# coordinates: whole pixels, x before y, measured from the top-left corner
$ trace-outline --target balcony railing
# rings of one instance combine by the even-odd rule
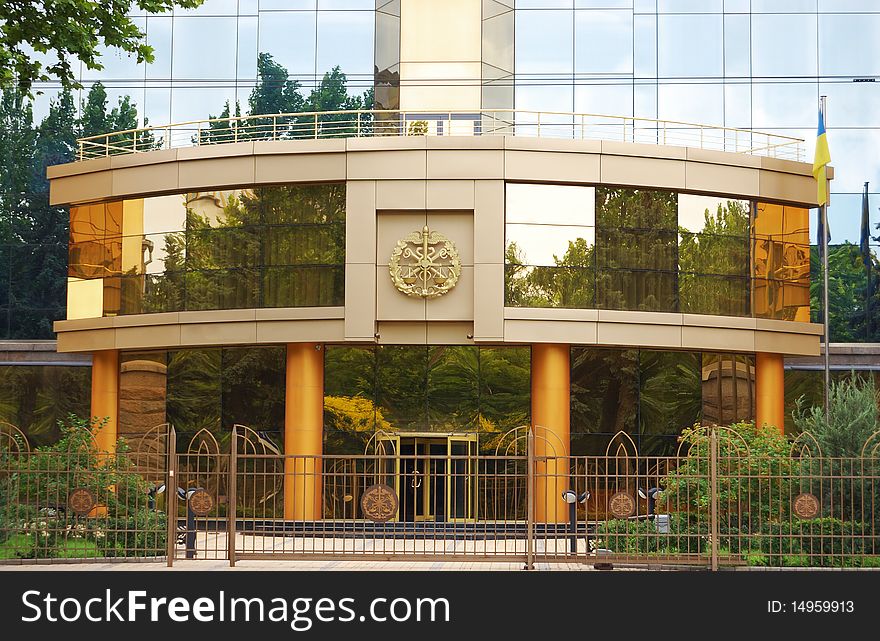
[[[392,136],[524,136],[555,139],[600,140],[686,147],[741,153],[800,161],[805,157],[802,139],[770,133],[676,121],[593,114],[513,110],[493,110],[476,112],[363,110],[351,110],[260,115],[210,119],[132,129],[87,137],[78,140],[77,160],[157,150],[237,142]]]

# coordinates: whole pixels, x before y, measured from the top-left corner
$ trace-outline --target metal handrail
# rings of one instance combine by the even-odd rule
[[[81,138],[77,142],[77,160],[166,149],[240,142],[332,138],[426,135],[433,136],[474,136],[501,135],[564,139],[601,140],[676,146],[734,152],[800,161],[804,158],[804,140],[784,135],[680,121],[584,113],[498,109],[468,112],[448,111],[353,110],[252,115],[189,121],[180,123],[123,130]]]

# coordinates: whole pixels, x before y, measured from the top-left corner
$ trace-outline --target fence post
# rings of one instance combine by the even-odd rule
[[[236,523],[237,499],[237,426],[234,426],[232,431],[231,446],[229,460],[229,468],[227,478],[227,535],[228,555],[231,568],[235,566],[235,545]]]
[[[534,434],[530,426],[527,438],[527,538],[526,545],[527,551],[526,570],[534,570],[534,565],[534,468],[535,464],[534,449]]]
[[[719,539],[718,512],[718,497],[717,493],[718,473],[717,467],[718,465],[718,439],[716,427],[710,428],[710,455],[709,462],[710,506],[710,539],[711,571],[718,571],[718,551]]]
[[[166,448],[167,464],[166,493],[166,519],[167,523],[166,542],[166,548],[167,566],[172,568],[176,549],[177,527],[177,485],[176,470],[177,466],[176,443],[176,433],[172,425],[168,433]]]

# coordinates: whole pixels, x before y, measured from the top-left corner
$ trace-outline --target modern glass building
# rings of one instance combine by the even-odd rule
[[[532,425],[539,455],[602,454],[621,433],[644,455],[670,454],[683,427],[748,420],[784,427],[784,358],[817,355],[822,327],[810,322],[810,210],[817,205],[809,145],[821,70],[833,69],[837,48],[802,36],[857,14],[828,14],[814,3],[788,3],[791,15],[761,12],[761,3],[613,2],[390,1],[208,2],[197,11],[140,19],[157,51],[156,63],[140,68],[121,63],[102,72],[108,86],[141,102],[150,123],[179,123],[81,139],[76,162],[50,167],[51,205],[70,207],[70,232],[66,319],[57,322],[58,352],[92,358],[90,414],[110,419],[98,435],[103,448],[170,422],[185,443],[209,437],[221,448],[234,424],[246,425],[288,455],[363,454],[380,441],[409,454],[492,454],[509,434]],[[352,99],[373,88],[371,105],[294,115],[265,112],[207,122],[227,101],[243,103],[268,80],[257,75],[257,56],[269,53],[304,92],[326,86],[324,73],[339,65]],[[284,497],[287,518],[320,517],[319,485]],[[537,517],[566,512],[550,500]],[[778,24],[796,31],[781,39]]]

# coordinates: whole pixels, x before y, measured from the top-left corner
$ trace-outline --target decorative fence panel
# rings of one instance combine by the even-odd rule
[[[715,569],[734,566],[880,567],[880,436],[871,437],[857,457],[828,457],[807,434],[781,448],[757,449],[733,429],[712,427],[691,431],[674,456],[642,456],[626,434],[617,435],[604,456],[556,456],[551,447],[536,448],[534,434],[522,439],[522,451],[483,455],[463,444],[458,449],[401,451],[394,446],[363,455],[288,456],[244,426],[237,426],[223,445],[206,432],[179,441],[173,429],[164,427],[150,436],[152,442],[120,447],[116,453],[97,452],[88,431],[50,449],[30,450],[23,436],[7,426],[0,433],[0,558],[3,562],[148,561],[228,560],[232,564],[247,559],[506,560],[525,564],[565,562],[599,565],[689,565]]]

